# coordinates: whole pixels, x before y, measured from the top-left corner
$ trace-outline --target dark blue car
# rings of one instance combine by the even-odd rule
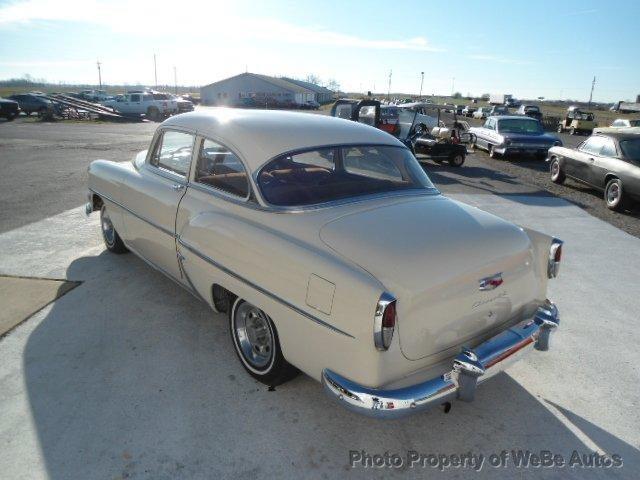
[[[515,154],[533,154],[541,158],[546,158],[547,152],[552,146],[561,146],[562,143],[557,136],[545,132],[540,122],[536,119],[524,116],[495,116],[487,118],[482,127],[474,127],[469,130],[476,135],[475,146],[487,150],[491,157]]]

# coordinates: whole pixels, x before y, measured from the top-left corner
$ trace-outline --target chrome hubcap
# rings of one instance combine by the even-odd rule
[[[559,166],[558,162],[554,162],[552,165],[551,170],[552,176],[554,179],[557,178],[557,177],[559,173]]]
[[[613,183],[609,188],[607,194],[607,200],[609,204],[613,204],[617,201],[619,197],[620,191],[618,184]]]
[[[235,315],[235,331],[239,346],[243,356],[249,364],[256,368],[262,368],[268,365],[273,355],[273,346],[274,342],[273,333],[268,320],[263,312],[257,308],[247,303],[242,303],[238,308]]]
[[[109,245],[113,244],[115,236],[115,230],[112,223],[110,219],[107,215],[103,215],[101,221],[102,229],[104,237]]]

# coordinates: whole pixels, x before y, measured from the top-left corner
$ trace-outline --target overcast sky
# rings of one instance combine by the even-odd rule
[[[574,1],[538,0],[534,2],[495,0],[446,2],[438,1],[332,1],[278,0],[257,2],[229,0],[224,2],[184,0],[170,2],[73,0],[44,1],[40,0],[0,1],[0,79],[29,75],[55,82],[97,83],[96,59],[102,61],[103,83],[154,84],[153,53],[157,55],[159,84],[172,84],[175,65],[179,84],[202,85],[246,71],[299,77],[314,74],[325,80],[334,78],[345,91],[387,91],[390,69],[393,92],[419,93],[421,71],[425,71],[423,93],[508,93],[525,98],[534,97],[588,99],[592,78],[597,77],[594,99],[601,102],[635,98],[640,92],[640,67],[638,51],[638,26],[640,22],[640,0]]]

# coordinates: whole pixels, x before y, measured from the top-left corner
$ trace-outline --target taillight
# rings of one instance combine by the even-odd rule
[[[385,292],[381,296],[378,302],[374,318],[374,343],[376,348],[382,352],[388,349],[392,341],[396,320],[396,299],[390,294]]]
[[[553,238],[549,251],[548,266],[548,278],[553,278],[557,277],[559,270],[562,254],[562,249],[563,243],[561,240]]]

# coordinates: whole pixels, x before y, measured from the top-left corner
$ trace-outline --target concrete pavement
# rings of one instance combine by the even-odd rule
[[[87,221],[79,208],[0,234],[0,274],[69,279],[83,283],[33,316],[0,341],[0,472],[9,479],[166,478],[343,478],[425,477],[439,472],[434,468],[368,469],[349,467],[349,450],[383,453],[490,454],[512,449],[549,450],[568,460],[574,450],[588,455],[593,449],[622,456],[625,466],[620,469],[584,468],[540,469],[493,468],[486,462],[480,472],[452,468],[442,474],[449,477],[506,478],[534,475],[541,478],[637,478],[640,467],[639,366],[637,323],[640,301],[637,294],[640,240],[596,219],[563,200],[543,195],[451,194],[456,198],[524,225],[561,237],[566,243],[560,277],[551,284],[550,294],[561,310],[562,324],[549,353],[535,354],[483,385],[472,404],[455,403],[448,416],[437,410],[394,422],[383,422],[352,415],[325,398],[319,384],[303,375],[271,392],[243,371],[232,349],[225,317],[212,313],[207,307],[132,255],[115,256],[103,251],[96,214]]]

